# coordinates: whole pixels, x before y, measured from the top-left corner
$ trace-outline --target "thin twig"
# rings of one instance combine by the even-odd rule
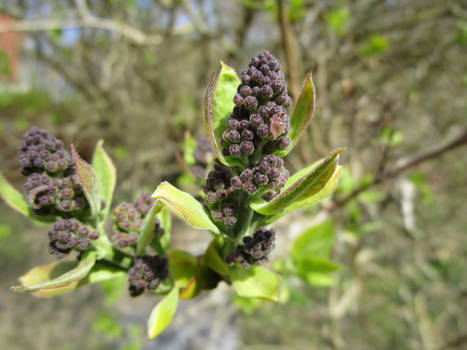
[[[352,192],[343,198],[335,201],[330,208],[331,211],[342,207],[348,202],[369,188],[381,183],[387,179],[395,177],[402,172],[423,162],[435,158],[444,153],[467,143],[467,129],[463,133],[446,143],[428,149],[408,158],[403,158],[398,161],[393,169],[374,177],[373,180],[357,188]]]

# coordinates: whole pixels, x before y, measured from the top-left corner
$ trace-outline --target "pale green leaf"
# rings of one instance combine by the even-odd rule
[[[268,202],[261,199],[257,199],[250,204],[251,208],[262,215],[275,215],[294,203],[304,200],[316,194],[324,188],[332,176],[337,166],[338,155],[344,150],[340,149],[333,152],[324,160],[307,172],[303,174],[304,170],[293,176],[287,182],[280,194]]]
[[[154,236],[156,214],[159,212],[163,205],[161,202],[156,200],[149,211],[146,215],[144,219],[138,236],[136,252],[139,256],[145,255],[145,249],[148,244],[150,244]]]
[[[229,268],[232,282],[236,292],[242,297],[259,298],[270,301],[277,301],[280,287],[280,276],[260,266],[255,266],[247,269],[237,266],[233,266]]]
[[[227,159],[223,156],[220,141],[222,134],[227,127],[226,122],[232,112],[235,105],[233,101],[235,95],[240,84],[240,80],[237,75],[234,69],[221,62],[221,70],[214,85],[214,74],[212,77],[205,93],[204,103],[205,109],[205,126],[210,139],[218,159],[225,165],[238,163],[235,159]]]
[[[106,204],[105,208],[103,210],[103,221],[107,217],[111,207],[113,193],[116,185],[117,174],[116,169],[111,159],[104,149],[103,146],[103,140],[100,140],[97,144],[94,153],[92,164],[92,166],[96,175],[97,183],[101,200],[105,200]]]
[[[292,248],[291,254],[296,263],[303,259],[310,258],[329,258],[335,242],[335,232],[333,222],[332,220],[327,220],[317,225],[312,227],[301,234],[295,241]]]
[[[176,250],[172,250],[168,253],[169,261],[169,267],[171,276],[174,278],[176,287],[183,288],[189,285],[190,281],[197,275],[197,258],[183,251]]]
[[[91,252],[84,255],[78,265],[74,266],[68,265],[56,265],[50,264],[42,266],[32,270],[24,276],[20,277],[20,281],[22,285],[10,288],[12,292],[34,292],[46,289],[55,289],[69,286],[72,284],[85,278],[95,264],[95,253]],[[71,269],[66,270],[67,267]]]
[[[164,297],[153,309],[147,323],[147,334],[149,339],[153,339],[155,338],[166,329],[171,322],[174,315],[178,306],[179,294],[178,288],[174,287],[167,296]]]
[[[214,233],[219,233],[219,229],[217,227],[211,220],[201,204],[189,194],[178,189],[167,182],[162,182],[157,188],[153,194],[152,197],[157,199],[163,203],[169,210],[182,219],[190,226],[199,229],[209,230]]]

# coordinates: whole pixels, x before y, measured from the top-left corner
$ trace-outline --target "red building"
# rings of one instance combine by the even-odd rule
[[[18,78],[19,61],[20,55],[21,36],[19,32],[6,32],[4,33],[0,33],[0,80],[8,80],[12,82],[16,82]],[[10,25],[16,21],[16,18],[10,15],[0,13],[0,28],[4,26]]]

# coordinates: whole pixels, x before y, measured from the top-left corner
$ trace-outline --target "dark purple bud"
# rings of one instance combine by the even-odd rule
[[[260,96],[261,88],[257,86],[254,86],[252,89],[252,94],[254,97],[258,97]]]
[[[244,130],[248,128],[249,126],[249,122],[246,120],[242,120],[241,122],[240,120],[239,130]]]
[[[256,173],[254,177],[255,181],[258,185],[266,185],[268,182],[268,177],[265,175],[260,173]]]
[[[270,69],[268,65],[266,64],[262,64],[260,68],[260,72],[261,71],[263,75],[268,75],[270,71]]]
[[[243,105],[244,101],[243,97],[239,94],[237,93],[234,97],[234,101],[235,105],[239,106]]]
[[[232,216],[227,216],[229,217],[224,217],[223,221],[226,226],[229,227],[233,227],[235,224],[237,220],[236,218]]]
[[[241,75],[241,79],[243,84],[249,84],[251,80],[251,78],[248,74],[247,71],[243,71]]]
[[[249,141],[253,140],[254,136],[254,134],[251,130],[247,129],[243,131],[241,135],[241,139],[245,141]]]
[[[60,202],[60,209],[67,212],[67,211],[71,211],[73,208],[73,202],[71,200],[65,199]]]
[[[233,118],[229,118],[227,121],[228,128],[232,130],[240,128],[239,127],[239,121]]]
[[[95,230],[93,231],[89,234],[89,238],[92,240],[94,240],[98,238],[100,237],[98,236],[100,236],[98,231]]]
[[[242,151],[239,145],[235,144],[233,146],[232,144],[229,148],[230,155],[236,158],[240,158],[242,153]]]
[[[271,83],[271,87],[273,91],[274,94],[280,94],[283,90],[284,86],[284,82],[280,80],[273,80]]]
[[[242,141],[241,146],[241,153],[245,155],[250,155],[255,152],[254,151],[255,149],[253,143],[250,141]]]
[[[263,124],[263,120],[261,116],[258,114],[252,114],[250,117],[250,124],[253,128],[257,129],[259,127]],[[265,106],[261,106],[260,109],[264,107]]]
[[[239,176],[235,176],[233,177],[232,177],[230,181],[231,181],[231,185],[236,189],[241,189],[243,185],[243,183],[240,177]]]
[[[258,112],[259,116],[265,120],[268,120],[270,116],[268,107],[264,106],[260,106],[258,110]]]
[[[266,124],[264,124],[257,129],[257,133],[260,138],[264,138],[268,137],[269,133],[269,126]]]
[[[251,95],[252,93],[252,88],[247,85],[240,85],[238,91],[239,94],[244,98]]]
[[[258,102],[256,98],[252,96],[248,96],[248,98],[247,96],[243,102],[245,107],[245,108],[251,112],[257,111],[256,110],[258,106]],[[236,104],[238,105],[237,102]]]
[[[241,177],[242,182],[246,182],[252,179],[253,177],[253,171],[251,169],[247,168],[240,174],[240,179]]]
[[[278,138],[278,147],[281,149],[286,149],[290,144],[290,138],[286,136],[285,136]]]
[[[213,210],[212,212],[211,210],[211,215],[214,220],[220,222],[218,221],[222,221],[223,217],[223,216],[222,212],[217,210]]]
[[[262,81],[263,75],[260,70],[255,70],[252,75],[251,77],[251,81],[256,84],[260,84]]]
[[[244,184],[244,189],[250,194],[255,194],[258,190],[259,189],[258,185],[250,181],[249,181]]]
[[[268,98],[272,97],[273,93],[273,90],[270,85],[264,85],[261,89],[260,95],[264,98]]]

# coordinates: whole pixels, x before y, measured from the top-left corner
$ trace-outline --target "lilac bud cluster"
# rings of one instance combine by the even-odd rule
[[[134,266],[129,269],[128,274],[129,287],[130,295],[134,297],[141,295],[146,289],[153,291],[157,288],[161,281],[167,278],[169,274],[168,265],[168,259],[165,257],[146,255],[135,259]]]
[[[99,233],[90,226],[84,225],[74,218],[73,219],[61,220],[56,221],[52,227],[48,232],[49,240],[49,252],[55,255],[59,258],[62,258],[69,254],[74,249],[83,252],[91,248],[91,242],[99,237]]]
[[[213,148],[211,142],[208,137],[200,137],[197,141],[196,149],[193,154],[195,160],[195,164],[191,166],[190,170],[195,177],[199,179],[203,179],[205,177],[207,168],[215,157],[215,153]]]
[[[268,190],[265,195],[266,199],[270,199],[276,195],[285,184],[289,176],[289,171],[283,167],[284,163],[281,157],[273,155],[264,155],[258,164],[250,169],[251,168],[247,168],[238,176],[231,177],[231,184],[234,189],[243,189],[250,194],[254,194],[259,190],[261,186],[266,186]]]
[[[132,203],[123,202],[113,209],[112,214],[114,225],[114,229],[115,231],[111,239],[116,246],[120,248],[125,248],[129,246],[135,246],[137,242],[138,234],[145,216],[147,215],[154,202],[149,193],[144,192]],[[164,233],[164,229],[160,225],[159,219],[155,218],[155,235],[161,235]]]
[[[27,193],[27,197],[30,204],[37,214],[49,214],[53,212],[57,212],[62,216],[67,216],[71,213],[75,213],[80,211],[87,206],[87,203],[83,191],[73,167],[70,167],[67,172],[70,175],[60,178],[52,177],[45,173],[33,173],[29,176],[25,186]]]
[[[19,153],[19,159],[21,167],[21,173],[26,176],[35,173],[45,172],[52,174],[63,173],[74,163],[69,152],[64,149],[64,145],[62,141],[57,139],[53,136],[45,131],[37,127],[32,127],[23,135],[23,139]]]
[[[237,246],[234,252],[229,253],[225,259],[228,264],[233,265],[237,263],[246,268],[248,268],[254,265],[259,265],[268,260],[268,255],[274,249],[275,231],[274,229],[267,230],[263,227],[256,231],[253,237],[248,236],[243,238],[243,243]]]
[[[215,163],[214,168],[208,175],[203,189],[206,194],[206,201],[212,217],[216,222],[225,224],[229,228],[234,226],[237,220],[236,218],[237,210],[235,203],[235,190],[231,184],[231,180],[234,175],[233,171],[229,168],[218,163]]]
[[[36,127],[31,127],[24,135],[19,154],[22,174],[27,175],[28,179],[25,186],[29,203],[38,215],[58,215],[66,218],[77,215],[88,206],[83,189],[79,182],[79,180],[73,160],[69,152],[64,149],[63,142],[41,129]]]
[[[221,137],[221,143],[224,147],[223,151],[224,155],[238,158],[251,155],[264,146],[271,153],[277,149],[283,149],[289,146],[290,140],[288,136],[290,129],[290,122],[285,108],[291,105],[292,100],[287,91],[287,84],[284,79],[284,75],[280,68],[280,63],[270,52],[266,51],[251,59],[248,69],[243,71],[241,75],[241,83],[234,98],[235,107],[227,122],[227,128]]]

